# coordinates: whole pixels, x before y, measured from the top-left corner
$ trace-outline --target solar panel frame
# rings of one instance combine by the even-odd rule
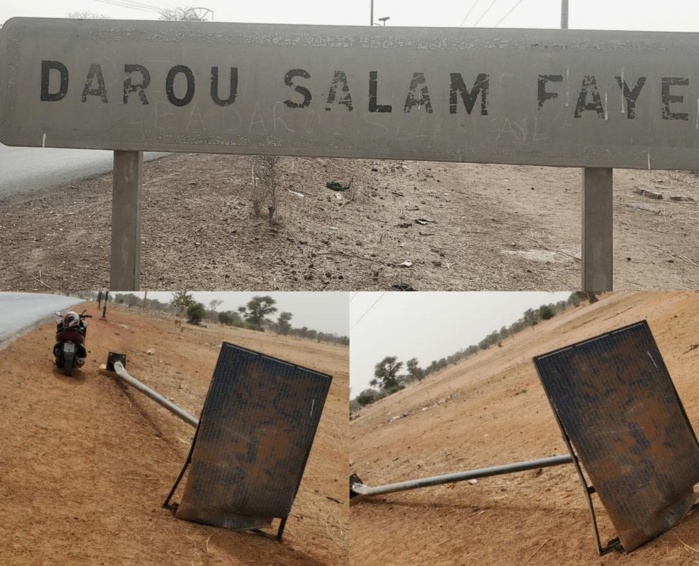
[[[182,498],[176,510],[177,518],[230,529],[256,529],[270,525],[274,518],[282,518],[279,537],[299,488],[332,380],[332,376],[231,344],[223,342],[187,463],[190,468]]]
[[[549,401],[573,456],[581,462],[595,489],[589,490],[580,471],[588,499],[591,491],[598,494],[626,551],[631,551],[680,522],[697,499],[692,487],[699,481],[699,444],[647,322],[642,321],[536,357],[534,363]]]

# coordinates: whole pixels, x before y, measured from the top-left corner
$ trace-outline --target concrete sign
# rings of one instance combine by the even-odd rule
[[[0,33],[0,141],[8,145],[166,151],[410,159],[597,167],[699,169],[699,70],[693,62],[699,50],[699,34],[550,30],[514,30],[306,26],[143,21],[28,19],[10,19]]]

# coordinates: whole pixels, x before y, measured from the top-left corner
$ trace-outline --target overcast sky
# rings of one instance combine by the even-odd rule
[[[350,294],[350,351],[351,397],[355,396],[368,387],[373,376],[374,366],[386,356],[396,356],[404,362],[413,357],[418,358],[420,367],[426,367],[432,362],[481,341],[488,334],[519,319],[525,310],[567,299],[571,292],[550,293],[528,292],[462,292],[383,293],[365,292]]]
[[[0,0],[0,22],[15,16],[52,17],[64,17],[70,11],[91,11],[115,18],[134,19],[157,19],[156,9],[178,6],[204,6],[214,11],[215,21],[336,25],[369,25],[371,0],[356,0],[352,2],[329,2],[325,0],[282,1],[276,0],[257,0],[253,2],[233,2],[228,0],[67,0],[59,2],[52,0]],[[561,0],[468,0],[457,2],[453,0],[374,0],[374,19],[389,16],[388,25],[401,26],[454,26],[507,27],[556,28],[560,26],[560,14]],[[570,0],[570,28],[676,31],[699,31],[699,3],[695,0]],[[147,7],[140,9],[126,8],[126,4]]]
[[[294,315],[291,321],[293,327],[307,327],[315,330],[344,336],[348,336],[348,307],[349,293],[343,292],[220,292],[193,292],[195,300],[202,303],[208,308],[210,301],[217,299],[224,301],[217,311],[237,310],[238,306],[243,306],[255,296],[270,296],[277,301],[276,306],[279,310],[271,318],[276,319],[280,312],[290,312]],[[148,292],[148,298],[169,303],[174,293],[168,292]],[[142,297],[144,292],[133,293]]]

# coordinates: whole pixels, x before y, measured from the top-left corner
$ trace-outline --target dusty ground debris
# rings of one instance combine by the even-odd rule
[[[295,158],[280,158],[277,168],[278,188],[274,208],[275,223],[254,215],[251,178],[252,157],[181,154],[145,164],[142,244],[141,287],[150,289],[305,290],[554,290],[580,287],[581,175],[578,169],[424,162]],[[88,289],[104,287],[109,281],[111,176],[101,176],[58,189],[0,201],[1,252],[0,288],[7,290]],[[699,199],[699,180],[690,172],[616,170],[615,175],[615,239],[614,288],[618,290],[659,289],[696,289],[699,285],[699,207],[695,201],[650,201],[634,192],[634,187],[660,185],[690,198]],[[350,182],[352,187],[345,191],[328,191],[326,182]]]

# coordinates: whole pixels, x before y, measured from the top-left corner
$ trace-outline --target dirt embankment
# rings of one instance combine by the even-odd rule
[[[252,159],[248,156],[174,155],[145,165],[144,180],[141,287],[151,289],[193,288],[200,290],[385,290],[390,289],[443,290],[555,290],[580,288],[581,173],[576,169],[445,163],[293,158],[282,158],[279,165],[276,226],[252,215]],[[104,288],[109,282],[111,203],[111,176],[102,176],[50,191],[0,202],[0,287],[4,290],[89,289]],[[615,290],[699,289],[699,183],[694,173],[616,170],[614,194],[615,234],[614,272]],[[638,187],[664,195],[656,201],[633,191]],[[348,191],[333,191],[325,186],[329,182],[352,185]],[[670,197],[688,197],[695,200],[673,201]]]
[[[699,426],[699,294],[631,293],[607,295],[598,303],[568,311],[478,355],[372,405],[350,424],[350,465],[367,485],[376,485],[567,453],[566,448],[532,362],[531,357],[643,319],[647,319],[694,429]],[[596,554],[589,514],[580,484],[572,465],[483,479],[473,486],[467,482],[369,498],[351,507],[351,564],[355,566],[432,564],[437,565],[506,564],[550,565],[611,564],[638,565],[695,564],[699,558],[699,513],[691,514],[682,524],[628,555],[611,554],[601,558]],[[597,499],[603,543],[616,535]]]
[[[346,563],[348,549],[347,444],[348,349],[237,329],[197,328],[185,325],[182,332],[167,317],[112,309],[106,321],[91,318],[87,341],[89,353],[85,368],[68,378],[54,369],[51,353],[55,328],[51,321],[17,339],[0,352],[0,436],[3,440],[0,461],[0,559],[3,564],[159,564],[205,565],[224,564],[334,565]],[[333,375],[333,382],[302,483],[281,544],[249,533],[238,533],[177,520],[161,506],[186,459],[194,430],[141,394],[97,373],[109,351],[127,352],[129,372],[197,417],[201,410],[221,344],[224,340]],[[98,315],[95,306],[89,306],[91,314]]]

